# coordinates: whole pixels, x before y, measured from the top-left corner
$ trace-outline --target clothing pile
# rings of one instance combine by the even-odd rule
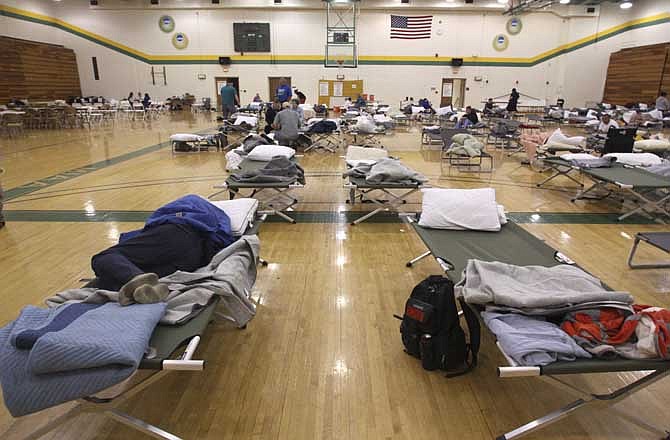
[[[626,317],[634,314],[633,299],[627,292],[609,291],[602,286],[600,280],[574,266],[560,265],[552,267],[532,266],[516,266],[499,262],[487,262],[479,260],[469,260],[461,280],[455,288],[455,292],[463,297],[466,302],[484,307],[482,315],[486,323],[496,336],[503,350],[519,365],[544,365],[559,360],[573,360],[577,357],[589,358],[597,354],[590,349],[592,340],[587,340],[580,331],[569,332],[558,324],[575,321],[571,316],[582,316],[592,310],[614,310]],[[582,336],[579,340],[574,335]]]
[[[73,304],[53,309],[44,309],[32,306],[25,307],[17,319],[0,330],[0,381],[6,406],[12,415],[16,417],[28,414],[75,399],[91,395],[121,382],[127,378],[136,370],[148,347],[150,338],[165,310],[165,303],[139,304],[123,307],[116,303],[103,304]]]
[[[255,316],[255,308],[248,298],[247,293],[251,291],[256,279],[256,262],[259,255],[260,241],[256,235],[245,235],[213,256],[208,264],[192,272],[177,271],[158,280],[167,285],[170,292],[164,304],[164,313],[160,319],[160,324],[171,325],[182,324],[195,317],[216,295],[220,298],[228,313],[238,327],[242,327]],[[119,301],[119,292],[89,287],[65,290],[50,297],[44,301],[48,307],[54,308],[73,303],[99,304]],[[130,310],[132,306],[124,308]]]
[[[328,120],[320,120],[309,126],[307,133],[316,133],[320,134],[327,133],[331,133],[337,130],[337,125],[334,121]]]
[[[342,175],[358,178],[364,178],[368,183],[377,184],[392,183],[409,184],[423,183],[429,181],[426,177],[402,164],[399,160],[388,158],[380,158],[374,164],[368,163],[361,163],[347,171]]]
[[[354,130],[363,133],[376,133],[384,131],[378,128],[375,123],[374,119],[368,116],[358,116],[356,124],[353,127]]]
[[[470,134],[461,133],[453,136],[451,146],[445,152],[460,155],[466,155],[472,157],[480,156],[485,145]]]
[[[275,156],[262,167],[257,170],[245,172],[234,173],[229,177],[234,181],[242,183],[284,183],[291,184],[297,181],[299,184],[305,184],[305,178],[304,171],[300,165],[284,156]]]

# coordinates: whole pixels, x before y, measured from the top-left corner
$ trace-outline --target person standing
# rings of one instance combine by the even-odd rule
[[[517,88],[513,88],[510,95],[507,107],[507,111],[512,112],[516,112],[517,108],[518,100],[520,96],[516,89]]]
[[[233,84],[228,82],[221,88],[220,95],[221,93],[222,111],[223,119],[226,120],[235,112],[235,104],[239,105],[239,98],[238,93],[236,89]]]
[[[286,78],[281,77],[279,85],[276,91],[276,96],[282,104],[289,101],[292,96],[292,92],[291,88]]]
[[[655,102],[655,105],[656,109],[664,113],[670,111],[670,101],[667,97],[667,92],[663,91],[661,91],[658,97]]]

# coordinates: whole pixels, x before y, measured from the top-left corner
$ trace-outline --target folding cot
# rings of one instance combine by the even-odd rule
[[[658,249],[670,254],[670,232],[644,232],[636,234],[633,246],[632,247],[627,262],[629,267],[633,269],[645,269],[666,268],[670,267],[670,261],[665,262],[643,263],[632,263],[640,242],[644,242]]]
[[[312,128],[315,123],[318,123],[318,121],[311,120],[312,124],[307,127],[302,133],[306,135],[310,140],[310,144],[303,152],[307,152],[313,149],[323,149],[329,152],[333,153],[340,147],[341,141],[341,136],[340,125],[338,120],[324,118],[319,120],[325,120],[333,122],[335,126],[334,130],[322,131],[313,131]]]
[[[296,189],[305,187],[295,179],[289,182],[239,182],[229,176],[223,184],[213,186],[222,190],[209,195],[208,198],[212,199],[223,192],[228,191],[230,200],[232,200],[239,194],[241,190],[251,190],[251,194],[247,197],[256,198],[260,204],[259,213],[267,215],[276,215],[291,223],[297,222],[285,212],[291,210],[294,205],[298,203],[298,199],[293,196],[292,192]],[[254,172],[264,167],[268,163],[261,161],[253,161],[246,158],[239,165],[239,172],[243,173]],[[271,195],[263,199],[259,199],[258,195],[264,191]]]
[[[227,136],[231,136],[235,139],[231,143],[236,142],[251,134],[256,132],[258,128],[258,122],[259,118],[253,114],[237,113],[233,115],[234,119],[233,122],[225,120],[223,121],[223,125],[219,127],[219,131]]]
[[[571,201],[587,198],[587,194],[595,190],[613,187],[618,190],[623,190],[624,194],[631,195],[632,199],[638,206],[621,215],[617,220],[622,220],[636,213],[644,213],[650,216],[657,213],[670,217],[669,207],[665,206],[670,200],[670,177],[659,175],[637,167],[615,165],[610,168],[584,168],[579,171],[588,176],[595,183],[590,187],[579,192]],[[609,189],[605,197],[611,195]]]
[[[355,145],[364,146],[378,148],[384,148],[380,137],[386,134],[386,129],[377,129],[373,131],[364,131],[356,129],[355,127],[351,127],[347,133],[348,135],[352,136],[353,142],[351,142]]]
[[[359,177],[347,176],[348,182],[344,184],[344,187],[349,190],[349,197],[346,202],[354,205],[358,199],[362,204],[367,202],[377,204],[377,208],[353,221],[351,224],[355,225],[364,221],[382,211],[387,211],[391,209],[396,210],[400,204],[405,204],[408,197],[412,194],[427,186],[418,182],[414,184],[386,182],[379,184],[368,183],[365,178]],[[386,150],[374,148],[364,148],[357,146],[349,146],[347,150],[347,155],[344,157],[347,169],[353,166],[358,162],[374,161],[384,158],[389,157]],[[379,199],[370,195],[380,193],[380,197],[388,197],[388,199]],[[396,193],[401,190],[400,194]]]
[[[443,128],[440,132],[440,138],[442,142],[441,156],[440,161],[441,174],[444,173],[444,164],[455,167],[461,172],[484,173],[493,173],[494,169],[494,163],[493,158],[483,147],[478,156],[470,156],[466,154],[457,153],[449,151],[452,141],[453,136],[457,134],[468,134],[468,129],[457,129]],[[483,166],[485,161],[490,162],[488,167]]]
[[[583,183],[571,175],[572,172],[578,172],[579,168],[574,166],[571,162],[560,158],[561,157],[544,157],[541,162],[548,167],[543,170],[544,172],[548,169],[552,170],[552,174],[540,182],[535,185],[540,188],[550,181],[560,176],[565,176],[577,184],[581,188],[585,187]]]
[[[497,345],[508,365],[496,368],[500,378],[536,377],[553,384],[577,397],[572,403],[499,436],[497,440],[510,440],[518,438],[558,421],[583,407],[607,407],[619,417],[630,422],[667,440],[670,436],[667,430],[655,426],[611,406],[629,395],[648,386],[670,374],[670,361],[654,360],[635,360],[619,358],[611,360],[578,358],[574,361],[559,361],[543,366],[522,366],[517,364]],[[503,226],[500,232],[460,231],[429,229],[419,226],[412,217],[407,216],[406,220],[411,223],[417,233],[428,249],[425,253],[407,263],[408,268],[426,256],[432,255],[447,275],[455,281],[459,279],[469,259],[478,259],[486,261],[495,261],[522,266],[529,265],[554,266],[558,264],[573,264],[570,260],[513,222]],[[650,371],[647,375],[629,384],[607,394],[592,393],[570,383],[557,375],[629,372],[633,371]]]
[[[169,440],[178,440],[182,438],[117,409],[121,405],[130,398],[141,392],[162,378],[171,371],[203,371],[206,361],[194,358],[202,336],[210,323],[217,317],[221,319],[230,320],[226,315],[216,310],[221,298],[215,296],[196,316],[182,324],[174,325],[157,325],[152,335],[147,352],[139,365],[137,374],[132,376],[124,382],[100,393],[77,400],[76,405],[65,413],[53,419],[28,435],[24,439],[36,440],[82,413],[100,413],[133,429],[155,438]],[[241,235],[256,235],[266,216],[257,211],[258,204],[238,204],[235,209],[236,215],[231,214],[231,224],[234,230],[240,227]],[[95,287],[96,279],[87,282],[86,287]],[[267,264],[264,260],[259,259],[258,263]],[[9,435],[14,427],[5,433]]]
[[[227,137],[222,133],[220,133],[209,135],[187,134],[181,133],[183,134],[175,134],[170,136],[171,145],[173,153],[182,152],[194,152],[207,151],[211,148],[216,148],[217,152],[223,149],[227,143]]]

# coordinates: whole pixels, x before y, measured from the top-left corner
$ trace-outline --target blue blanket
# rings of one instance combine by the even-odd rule
[[[198,195],[187,195],[165,205],[156,210],[147,220],[143,229],[121,234],[119,242],[122,242],[150,228],[167,223],[189,225],[204,234],[220,249],[225,248],[236,240],[233,236],[231,230],[230,220],[226,213]]]
[[[122,307],[116,303],[106,303],[100,306],[69,310],[74,304],[51,309],[43,309],[32,306],[25,307],[17,319],[0,330],[0,381],[6,406],[12,415],[16,417],[28,414],[78,398],[88,396],[125,380],[136,370],[145,352],[154,329],[165,312],[166,303],[138,304]]]

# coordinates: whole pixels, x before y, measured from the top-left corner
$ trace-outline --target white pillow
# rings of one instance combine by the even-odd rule
[[[231,226],[231,231],[233,236],[240,236],[244,234],[250,222],[252,222],[254,218],[259,205],[258,200],[251,198],[237,198],[239,199],[216,201],[210,201],[213,205],[222,210],[226,213],[230,220]]]
[[[257,117],[251,116],[239,115],[241,116],[237,116],[235,120],[234,125],[241,125],[242,123],[246,123],[252,126],[256,126],[258,119]]]
[[[377,148],[367,148],[352,145],[347,148],[347,152],[345,158],[347,164],[354,167],[360,164],[374,164],[377,160],[388,157],[388,153],[386,150]]]
[[[431,188],[422,190],[423,194],[422,209],[419,225],[427,228],[461,230],[500,231],[501,225],[498,206],[495,199],[495,190],[491,188],[472,189],[468,190],[462,189],[452,189]]]
[[[670,150],[670,141],[666,140],[652,139],[645,140],[639,140],[634,143],[634,148],[645,151],[666,151]]]
[[[174,134],[170,136],[170,141],[176,141],[187,142],[200,141],[204,139],[204,137],[199,135],[193,134],[177,133],[179,134]]]
[[[625,165],[636,166],[645,166],[658,165],[662,163],[661,158],[652,153],[608,153],[603,156],[603,158],[616,157],[617,162]]]
[[[254,148],[247,156],[248,159],[254,161],[262,161],[266,162],[271,160],[275,156],[283,156],[290,159],[295,155],[295,150],[289,147],[277,145],[259,145]]]
[[[579,136],[569,137],[565,136],[559,128],[554,131],[547,141],[547,144],[556,143],[568,145],[577,146],[584,142],[585,138],[583,136]]]

